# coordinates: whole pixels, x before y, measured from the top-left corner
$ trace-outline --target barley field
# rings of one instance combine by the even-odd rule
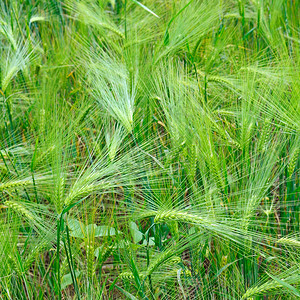
[[[300,299],[300,177],[300,0],[0,0],[0,299],[55,299],[208,300],[245,300]]]

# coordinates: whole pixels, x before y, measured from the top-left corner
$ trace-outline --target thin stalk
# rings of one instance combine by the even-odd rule
[[[124,24],[125,28],[125,39],[127,42],[127,0],[125,0],[124,5],[124,11],[125,25]]]
[[[38,138],[37,137],[36,146],[35,144],[35,149],[31,163],[31,172],[33,183],[34,189],[36,200],[37,203],[38,201],[37,189],[35,180],[34,175],[34,164],[36,156],[38,142]]]
[[[63,217],[62,219],[62,214],[60,214],[57,219],[57,248],[56,259],[57,275],[58,293],[58,299],[60,300],[62,299],[61,290],[61,280],[60,275],[61,277],[60,270],[60,245],[61,229],[62,223]]]
[[[151,229],[155,224],[153,223],[147,231],[146,235],[147,237],[147,270],[150,264],[150,261],[149,246],[150,235],[149,234]],[[154,290],[151,277],[151,274],[149,274],[148,277],[149,283],[151,294],[152,299],[156,299],[154,297]]]
[[[70,241],[69,229],[67,225],[66,227],[67,239],[68,251],[66,249],[66,254],[69,251],[70,260],[68,257],[68,253],[67,256],[67,257],[71,274],[72,276],[73,283],[76,293],[78,299],[80,300],[80,296],[79,289],[77,283],[76,276],[73,259],[71,250]]]
[[[13,122],[11,113],[7,97],[5,100],[7,108],[8,115],[10,124],[11,133],[13,140],[14,144],[18,144],[16,142],[16,140],[14,132]]]

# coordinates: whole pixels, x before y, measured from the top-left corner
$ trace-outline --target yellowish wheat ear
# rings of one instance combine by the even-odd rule
[[[30,211],[29,211],[21,204],[15,201],[9,200],[7,201],[5,201],[4,204],[8,207],[12,209],[16,212],[24,216],[28,219],[32,221],[34,220],[34,218]]]

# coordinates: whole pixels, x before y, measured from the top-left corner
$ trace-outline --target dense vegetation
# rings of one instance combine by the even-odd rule
[[[0,4],[0,104],[1,110],[0,195],[0,295],[2,299],[300,299],[299,173],[300,125],[300,4],[298,0],[143,0],[2,0]]]

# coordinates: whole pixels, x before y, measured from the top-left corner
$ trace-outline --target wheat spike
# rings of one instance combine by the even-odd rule
[[[291,155],[290,160],[288,166],[288,171],[289,177],[291,177],[294,171],[296,166],[299,159],[299,155],[300,149],[298,146],[297,150],[296,148]]]
[[[31,184],[31,181],[29,180],[16,180],[18,181],[13,181],[5,183],[0,184],[0,191],[11,190],[19,187],[23,187],[27,186]]]
[[[17,202],[10,200],[6,201],[4,203],[6,206],[23,215],[27,218],[32,221],[34,220],[34,218],[30,211],[29,211],[21,204]]]

